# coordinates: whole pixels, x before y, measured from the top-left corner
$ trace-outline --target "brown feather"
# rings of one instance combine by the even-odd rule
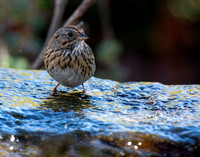
[[[84,33],[83,29],[77,26],[68,25],[68,26],[61,27],[61,28],[57,30],[50,40],[47,46],[46,50],[44,54],[44,64],[47,71],[53,78],[61,84],[71,86],[82,84],[94,74],[96,67],[95,62],[94,55],[91,49],[90,48],[83,40],[79,39],[79,35],[80,37],[82,33]],[[69,76],[74,78],[71,82],[67,80]],[[61,73],[65,74],[66,70],[70,72],[70,74],[66,73],[66,77]],[[73,36],[72,37],[68,36],[67,35],[70,31]],[[58,68],[62,69],[62,71],[57,71]],[[73,69],[74,73],[70,70],[68,69]],[[80,80],[76,80],[79,78],[80,76]],[[57,76],[57,75],[61,75],[62,76]]]

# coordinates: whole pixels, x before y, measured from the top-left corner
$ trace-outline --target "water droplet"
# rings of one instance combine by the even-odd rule
[[[10,141],[13,142],[15,141],[15,139],[14,135],[11,135]]]
[[[11,145],[9,149],[12,150],[15,148],[12,146]]]
[[[120,152],[120,155],[125,156],[125,153],[124,152]]]
[[[134,149],[138,149],[139,147],[136,145],[134,145]]]

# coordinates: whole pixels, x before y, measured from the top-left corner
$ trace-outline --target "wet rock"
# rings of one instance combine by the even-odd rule
[[[46,71],[39,71],[6,69],[0,68],[0,156],[200,156],[200,85],[164,85],[160,83],[144,82],[135,82],[121,83],[109,80],[99,79],[94,77],[85,84],[86,94],[81,93],[82,88],[80,87],[73,89],[60,86],[58,93],[54,94],[51,92],[56,82],[50,78]]]

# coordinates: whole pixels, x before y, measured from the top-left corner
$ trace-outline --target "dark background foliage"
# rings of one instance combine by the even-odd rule
[[[86,33],[90,38],[87,42],[92,48],[96,56],[97,66],[97,71],[95,76],[103,78],[108,78],[120,81],[156,81],[169,84],[200,83],[200,61],[199,57],[200,47],[200,1],[198,0],[141,0],[97,0],[95,4],[91,7],[81,19],[85,22],[84,28]],[[53,0],[4,0],[0,2],[0,66],[14,68],[29,68],[39,54],[45,40],[52,16],[54,4]],[[70,0],[65,10],[63,22],[68,18],[81,2],[81,0]]]

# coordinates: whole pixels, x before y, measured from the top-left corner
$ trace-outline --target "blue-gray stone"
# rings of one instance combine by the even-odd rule
[[[4,154],[10,156],[28,156],[32,155],[47,156],[67,155],[72,156],[147,156],[196,156],[200,155],[200,85],[165,85],[160,83],[144,82],[133,82],[123,83],[94,77],[85,83],[86,94],[81,93],[82,88],[81,86],[74,89],[60,86],[56,94],[51,92],[56,83],[44,70],[21,70],[0,68],[0,154]]]

